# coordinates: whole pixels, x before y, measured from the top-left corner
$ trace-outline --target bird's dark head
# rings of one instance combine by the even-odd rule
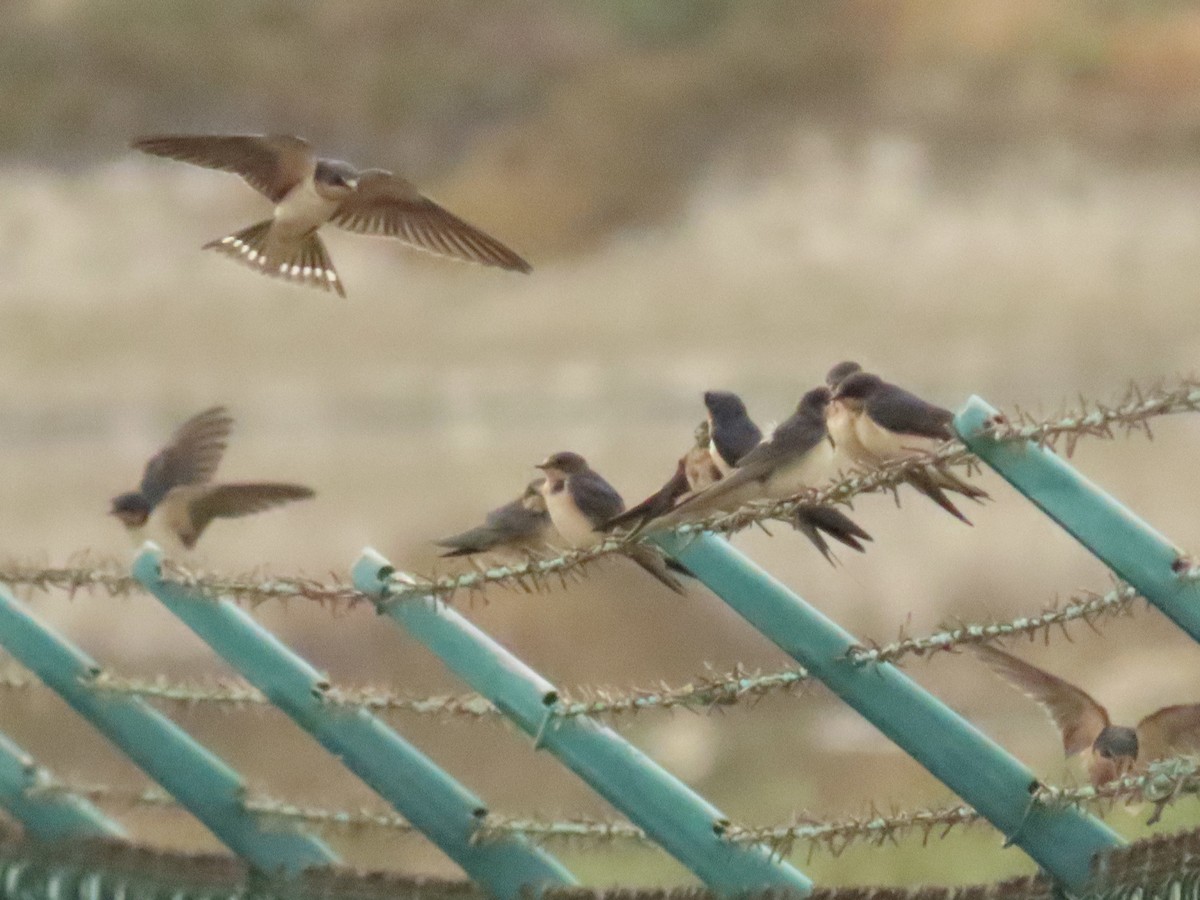
[[[151,511],[151,506],[142,494],[135,492],[128,492],[113,498],[109,514],[118,517],[127,528],[138,528],[145,524]]]
[[[841,400],[864,401],[871,397],[883,384],[882,378],[874,374],[860,371],[850,375],[841,382],[833,393],[833,400]]]
[[[843,361],[830,369],[826,376],[825,382],[830,388],[835,390],[850,376],[862,371],[862,366],[856,362],[852,361]]]
[[[1130,765],[1136,760],[1139,750],[1139,744],[1136,731],[1130,727],[1108,725],[1104,728],[1097,737],[1093,745],[1093,750],[1098,754],[1106,759],[1115,760],[1128,760]]]
[[[704,403],[713,421],[727,421],[735,419],[748,417],[748,412],[744,403],[738,395],[728,391],[712,390],[704,393]]]
[[[572,475],[588,471],[589,467],[585,459],[577,453],[564,451],[552,455],[535,467],[545,472],[548,477]]]
[[[828,405],[831,399],[831,392],[827,386],[820,386],[810,390],[803,395],[797,407],[797,413],[804,415],[814,415],[823,419]]]
[[[337,196],[343,196],[357,189],[359,177],[358,171],[351,165],[342,161],[321,159],[317,162],[314,174],[314,182],[320,188],[324,189],[325,193]]]

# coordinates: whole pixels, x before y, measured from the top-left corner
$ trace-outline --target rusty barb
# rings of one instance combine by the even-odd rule
[[[1065,439],[1067,455],[1072,454],[1079,439],[1087,437],[1110,439],[1121,433],[1141,432],[1152,439],[1151,421],[1160,416],[1200,411],[1200,381],[1188,377],[1174,384],[1143,388],[1133,384],[1121,400],[1110,405],[1082,400],[1077,408],[1052,417],[1039,419],[1021,409],[999,417],[991,424],[992,434],[1004,441],[1030,441],[1053,448]],[[485,568],[455,576],[412,577],[407,584],[394,583],[387,602],[400,602],[408,598],[434,596],[451,603],[460,594],[476,597],[492,586],[530,593],[543,592],[586,576],[589,565],[602,558],[625,551],[632,538],[618,534],[593,547],[565,552],[551,558],[533,558],[516,565]],[[707,530],[730,533],[773,520],[788,521],[799,504],[848,505],[860,494],[896,490],[910,475],[930,465],[977,469],[978,461],[960,442],[949,442],[926,458],[893,464],[867,472],[850,472],[823,489],[814,489],[788,501],[750,504],[732,514],[721,514],[681,526],[683,533]],[[361,604],[376,606],[379,601],[363,594],[335,575],[326,580],[301,575],[277,575],[261,570],[231,577],[189,570],[178,563],[165,562],[162,577],[213,598],[225,598],[253,605],[269,601],[307,600],[340,611]],[[81,557],[73,564],[59,568],[18,561],[0,564],[0,583],[38,590],[60,589],[70,594],[97,591],[114,598],[143,590],[119,561]]]
[[[987,822],[968,805],[954,805],[945,807],[882,810],[873,806],[862,814],[838,819],[821,819],[802,812],[787,823],[759,826],[723,822],[719,827],[719,836],[733,843],[766,845],[779,857],[788,857],[805,847],[810,858],[819,851],[837,855],[857,843],[877,848],[916,836],[924,847],[957,829]],[[1200,791],[1200,762],[1190,757],[1176,757],[1152,763],[1145,773],[1127,776],[1099,787],[1038,785],[1031,795],[1032,802],[1052,806],[1071,805],[1105,812],[1117,804],[1148,803],[1153,807],[1150,825],[1157,821],[1167,806]],[[543,819],[489,811],[481,816],[473,840],[481,842],[518,834],[538,843],[566,841],[590,848],[616,841],[653,845],[644,832],[628,822],[587,818]],[[258,794],[244,798],[243,807],[257,816],[346,832],[377,830],[420,835],[412,825],[391,810],[375,808],[340,809],[304,804]],[[158,788],[127,789],[98,784],[75,784],[57,781],[32,789],[37,792],[69,792],[109,807],[156,807],[173,810],[182,809],[167,793]]]

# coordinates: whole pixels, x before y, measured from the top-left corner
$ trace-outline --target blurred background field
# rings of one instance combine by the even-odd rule
[[[1111,400],[1129,384],[1194,372],[1200,334],[1200,10],[1171,0],[866,2],[464,2],[219,3],[15,0],[0,33],[0,379],[0,556],[59,563],[84,550],[127,559],[128,539],[106,512],[109,496],[135,485],[145,459],[183,418],[216,402],[230,405],[239,422],[222,474],[306,481],[319,491],[315,502],[211,529],[197,562],[222,571],[342,572],[368,543],[417,573],[443,572],[428,541],[463,528],[519,491],[549,451],[576,449],[634,501],[659,486],[690,439],[707,387],[739,390],[760,422],[779,421],[832,363],[850,357],[950,408],[977,392],[997,406],[1053,412],[1081,396]],[[737,544],[856,633],[881,640],[950,620],[1016,616],[1079,588],[1107,589],[1106,571],[993,477],[982,478],[996,499],[963,527],[917,496],[864,498],[855,515],[877,541],[832,569],[795,534],[744,534]],[[129,138],[158,131],[286,131],[308,136],[325,154],[396,170],[529,257],[529,278],[442,262],[388,242],[332,233],[325,239],[350,292],[347,300],[263,279],[199,247],[265,213],[265,203],[234,177],[132,155]],[[817,689],[713,716],[646,715],[621,728],[738,821],[775,823],[802,809],[821,817],[951,801],[949,794],[827,693]],[[682,601],[615,562],[579,586],[547,596],[495,593],[468,614],[561,685],[681,683],[712,667],[782,667],[785,658],[699,587]],[[1125,722],[1169,702],[1197,701],[1198,649],[1153,611],[1020,652],[1092,690]],[[503,727],[395,719],[400,729],[502,812],[608,815],[584,787]],[[1075,462],[1184,548],[1200,547],[1195,466],[1200,423],[1186,417],[1158,425],[1154,438],[1081,443]],[[360,806],[371,796],[277,713],[171,710],[247,775],[254,788],[318,804]],[[337,679],[429,693],[460,690],[431,658],[364,609],[338,618],[298,605],[260,608],[261,619]],[[153,601],[33,595],[30,603],[120,672],[194,676],[224,670]],[[983,827],[922,850],[918,843],[797,861],[821,883],[958,883],[1029,871],[1030,863]],[[910,663],[909,671],[1054,782],[1073,777],[1042,714],[965,657]],[[82,780],[137,785],[142,779],[46,692],[0,698],[0,726],[56,771]],[[590,883],[680,883],[688,876],[659,854],[615,848],[563,856]],[[444,874],[454,867],[420,842],[383,835],[333,836],[352,862]],[[143,839],[211,849],[212,840],[182,817],[140,811],[129,818]],[[1161,827],[1197,824],[1195,802],[1182,804]],[[1114,811],[1113,827],[1134,835],[1145,817]]]

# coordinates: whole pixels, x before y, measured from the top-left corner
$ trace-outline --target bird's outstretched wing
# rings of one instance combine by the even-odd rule
[[[1071,756],[1092,746],[1099,734],[1110,723],[1107,711],[1089,695],[1079,688],[1030,664],[988,645],[978,645],[972,648],[994,671],[1020,691],[1041,705],[1061,732],[1066,755]]]
[[[230,483],[211,486],[198,493],[188,505],[191,528],[185,530],[179,536],[185,547],[191,548],[214,518],[235,518],[259,512],[289,502],[313,497],[315,491],[301,484],[268,483]]]
[[[273,202],[277,203],[313,170],[316,162],[315,155],[308,142],[298,137],[282,135],[164,135],[138,138],[131,144],[134,148],[150,154],[186,162],[199,166],[236,173]]]
[[[1167,706],[1143,718],[1136,727],[1139,747],[1138,760],[1143,763],[1167,757],[1179,753],[1200,753],[1200,704],[1188,704]]]
[[[145,468],[140,487],[141,492],[151,506],[156,505],[173,488],[183,485],[203,484],[211,480],[221,460],[234,421],[224,407],[218,406],[199,413],[179,427],[167,445],[149,460]]]
[[[423,195],[407,180],[383,170],[366,170],[359,177],[357,189],[342,201],[331,220],[338,226],[359,233],[392,236],[431,253],[522,272],[532,270],[527,262],[504,244],[458,217]]]

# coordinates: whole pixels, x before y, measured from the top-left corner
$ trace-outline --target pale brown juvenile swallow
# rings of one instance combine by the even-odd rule
[[[589,466],[584,457],[572,452],[558,452],[536,466],[546,474],[541,489],[553,526],[570,547],[580,549],[594,546],[606,537],[604,525],[624,510],[624,501],[615,488]],[[670,573],[671,563],[655,548],[647,544],[631,543],[622,552],[667,587],[679,594],[686,593],[684,586]],[[675,563],[675,570],[688,575],[687,570]]]
[[[978,644],[973,650],[999,675],[1042,707],[1061,732],[1066,757],[1088,750],[1087,769],[1092,785],[1099,786],[1172,754],[1200,752],[1200,704],[1167,706],[1145,717],[1133,728],[1111,724],[1107,710],[1080,688],[993,647]]]
[[[524,558],[551,545],[557,533],[550,519],[541,489],[544,479],[539,478],[530,482],[520,497],[487,513],[483,524],[461,533],[436,541],[437,545],[449,549],[441,556],[452,557],[488,553],[507,558]]]
[[[943,443],[957,437],[951,427],[954,413],[923,400],[874,374],[865,372],[855,363],[846,362],[833,367],[826,380],[834,386],[832,398],[826,412],[828,430],[840,458],[848,464],[875,467],[891,462],[929,456]],[[928,466],[910,473],[907,480],[919,491],[966,524],[971,523],[946,495],[946,491],[956,492],[978,502],[990,498],[987,493],[931,462]]]
[[[531,271],[528,263],[509,248],[421,194],[411,182],[382,169],[357,170],[346,162],[320,158],[303,138],[283,135],[169,135],[137,138],[131,146],[147,153],[238,174],[275,205],[273,217],[205,245],[269,275],[346,295],[344,287],[317,232],[327,221],[352,232],[390,236],[437,255],[523,272]]]
[[[167,445],[147,462],[139,489],[113,498],[110,513],[120,519],[136,541],[140,540],[153,513],[156,529],[176,538],[185,549],[191,549],[213,519],[240,517],[291,501],[310,498],[315,494],[310,488],[293,484],[265,482],[212,484],[211,480],[221,460],[233,422],[224,407],[215,407],[200,413],[180,426]]]

